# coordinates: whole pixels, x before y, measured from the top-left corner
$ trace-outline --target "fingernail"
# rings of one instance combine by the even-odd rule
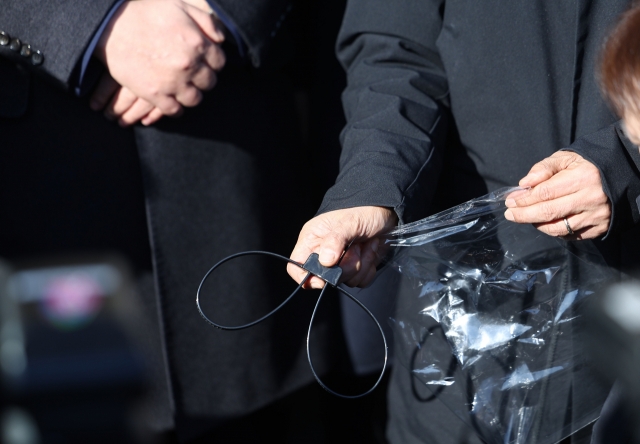
[[[377,238],[373,240],[371,244],[371,248],[374,253],[377,253],[379,246],[379,238],[378,240]]]
[[[507,220],[512,221],[514,221],[514,217],[512,211],[509,209],[507,209],[504,214],[504,216]]]
[[[327,249],[322,249],[319,254],[319,261],[324,265],[332,265],[336,262],[337,256],[333,250]]]
[[[516,207],[517,205],[515,199],[511,198],[507,198],[505,202],[506,207],[510,208],[512,207]]]

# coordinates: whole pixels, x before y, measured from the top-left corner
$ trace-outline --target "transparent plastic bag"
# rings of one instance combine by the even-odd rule
[[[417,222],[403,226],[391,233],[386,241],[388,270],[400,275],[396,314],[391,320],[395,330],[396,359],[462,419],[469,423],[487,444],[555,443],[597,419],[609,389],[592,371],[583,341],[583,313],[591,295],[616,278],[616,273],[607,268],[601,256],[590,241],[569,242],[543,234],[532,226],[513,223],[504,218],[506,196],[521,189],[505,188]]]

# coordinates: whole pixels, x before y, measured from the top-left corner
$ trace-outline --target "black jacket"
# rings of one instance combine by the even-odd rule
[[[349,82],[342,98],[348,122],[341,136],[343,148],[337,182],[327,193],[319,212],[364,205],[376,205],[394,208],[403,224],[501,187],[516,185],[534,164],[562,148],[576,151],[600,168],[604,189],[613,204],[612,226],[605,242],[598,242],[614,266],[633,256],[623,252],[637,245],[625,240],[621,247],[620,236],[632,236],[628,230],[640,222],[637,199],[640,194],[637,147],[630,144],[615,124],[616,118],[602,99],[595,74],[600,47],[615,18],[628,7],[628,0],[479,2],[474,0],[411,0],[400,2],[381,0],[349,0],[337,46],[338,56],[347,72]],[[455,442],[463,438],[437,408],[418,398],[408,376],[401,376],[402,367],[395,367],[390,390],[391,406],[389,435],[393,442]],[[578,391],[574,391],[574,402],[579,402]]]
[[[338,43],[338,55],[348,73],[349,84],[343,98],[348,123],[342,135],[343,149],[340,178],[326,196],[321,211],[366,204],[394,207],[403,223],[425,216],[435,195],[449,194],[451,202],[467,199],[499,187],[515,185],[534,163],[562,148],[570,147],[592,159],[603,173],[604,184],[614,205],[614,225],[628,227],[639,220],[635,198],[640,194],[640,181],[632,179],[638,169],[611,125],[617,120],[601,98],[595,75],[596,62],[603,37],[618,14],[626,8],[628,1],[550,2],[543,1],[488,5],[471,1],[415,0],[398,4],[381,1],[350,1]],[[593,134],[603,128],[603,135]]]
[[[155,277],[144,297],[151,324],[150,340],[160,351],[153,366],[161,374],[153,418],[159,430],[176,426],[185,439],[224,421],[254,411],[312,381],[303,347],[313,298],[300,298],[275,319],[246,331],[226,332],[214,329],[201,319],[195,308],[195,293],[206,270],[224,256],[243,250],[265,249],[288,256],[300,227],[313,214],[302,184],[309,169],[297,139],[292,89],[279,69],[255,70],[251,65],[264,65],[269,48],[277,56],[282,22],[290,8],[285,0],[223,0],[216,3],[237,26],[252,63],[245,63],[231,54],[215,89],[207,94],[201,106],[188,110],[181,119],[164,119],[154,126],[123,130],[90,110],[86,99],[73,96],[81,56],[114,1],[16,1],[3,2],[0,18],[0,30],[42,52],[45,61],[38,66],[6,47],[0,47],[0,208],[0,257],[16,260],[42,254],[113,250],[126,254],[141,275],[152,266]],[[284,268],[257,267],[249,275],[242,264],[225,271],[229,283],[210,310],[223,314],[241,313],[247,319],[257,317],[290,287]],[[328,366],[323,350],[336,354],[328,323],[319,320],[313,345],[319,353],[314,362],[322,373]]]

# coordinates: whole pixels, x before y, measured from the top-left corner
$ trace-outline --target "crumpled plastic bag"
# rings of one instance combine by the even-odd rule
[[[591,295],[616,279],[617,274],[606,266],[601,256],[590,241],[571,242],[549,236],[529,225],[511,223],[504,218],[506,196],[521,189],[505,188],[414,223],[402,226],[390,234],[385,241],[387,270],[400,275],[397,309],[391,321],[395,330],[396,361],[408,370],[461,418],[472,426],[487,444],[554,444],[597,419],[609,389],[592,370],[584,340],[584,314]]]

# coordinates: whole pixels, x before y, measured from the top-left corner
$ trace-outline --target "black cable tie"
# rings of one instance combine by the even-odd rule
[[[332,394],[345,399],[354,399],[362,397],[374,391],[382,381],[388,363],[388,347],[385,334],[379,322],[371,311],[361,302],[346,290],[338,285],[343,270],[337,265],[333,267],[326,267],[320,264],[318,253],[312,253],[303,265],[289,258],[274,253],[262,251],[245,251],[228,256],[217,263],[207,272],[201,281],[196,294],[196,306],[203,319],[216,328],[224,330],[239,330],[248,328],[258,324],[269,318],[285,306],[302,288],[312,275],[320,278],[357,304],[375,323],[381,335],[384,348],[384,359],[381,371],[377,380],[373,386],[365,392],[355,395],[346,395],[335,392],[325,384],[315,370],[311,357],[310,346],[310,339],[316,313],[328,286],[326,284],[322,289],[314,307],[309,324],[306,343],[307,357],[311,371],[321,387]],[[200,304],[201,291],[205,282],[215,270],[225,263],[242,256],[251,256],[249,255],[270,256],[299,267],[305,270],[307,274],[297,287],[283,302],[270,312],[258,319],[246,324],[235,326],[227,326],[216,323],[205,314]],[[344,256],[344,252],[338,263],[338,265]]]
[[[323,280],[334,287],[337,286],[343,270],[339,266],[329,267],[323,266],[319,261],[319,255],[313,252],[302,266],[302,268]]]

